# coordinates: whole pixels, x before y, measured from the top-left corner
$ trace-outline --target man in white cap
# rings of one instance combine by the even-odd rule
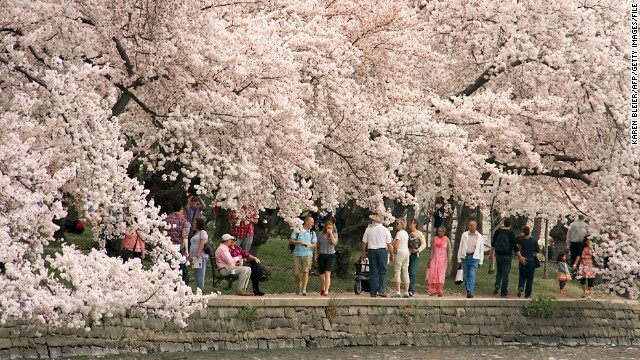
[[[215,255],[216,259],[216,263],[221,275],[226,276],[232,274],[238,274],[239,277],[237,287],[236,295],[245,296],[252,296],[254,295],[246,290],[248,285],[251,273],[251,268],[242,265],[242,257],[240,256],[232,257],[230,251],[230,246],[237,240],[231,234],[224,234],[222,237],[222,243],[216,250]]]

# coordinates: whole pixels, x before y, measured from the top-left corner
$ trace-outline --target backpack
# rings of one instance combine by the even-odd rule
[[[511,246],[509,241],[508,232],[504,231],[500,231],[500,232],[496,238],[495,243],[495,250],[497,254],[504,255],[511,254]]]
[[[289,243],[289,249],[291,253],[295,250],[295,247],[296,245]],[[315,235],[315,232],[313,230],[309,230],[311,231],[311,239],[312,241]],[[297,232],[296,235],[295,240],[298,240],[301,232]]]

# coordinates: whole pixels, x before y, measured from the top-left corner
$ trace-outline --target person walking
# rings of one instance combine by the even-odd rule
[[[180,246],[180,253],[188,259],[189,257],[187,233],[187,225],[185,216],[181,212],[181,204],[175,201],[172,205],[173,212],[166,217],[165,221],[169,227],[167,233],[171,240],[172,244]],[[180,264],[180,269],[182,273],[182,279],[188,287],[190,282],[187,262],[186,261]]]
[[[450,263],[451,255],[451,249],[450,242],[447,236],[445,235],[446,231],[444,227],[440,226],[437,230],[437,236],[434,237],[432,250],[426,278],[429,284],[429,292],[431,296],[436,294],[440,297],[442,297],[444,292],[444,286],[447,267]]]
[[[338,242],[338,235],[332,221],[326,221],[324,225],[323,231],[318,234],[317,245],[314,252],[314,260],[318,265],[318,273],[322,284],[322,288],[320,295],[325,297],[329,296],[329,290],[331,282],[331,274],[336,262],[336,254],[335,247]]]
[[[398,219],[396,222],[397,233],[393,242],[393,246],[395,254],[394,269],[394,278],[396,287],[395,291],[392,295],[392,297],[397,298],[402,297],[409,298],[409,258],[410,254],[408,246],[409,236],[405,229],[406,227],[406,220],[402,219]],[[401,281],[404,286],[404,293],[401,293]]]
[[[518,258],[521,264],[525,262],[524,258],[521,254],[517,244],[515,234],[510,230],[512,223],[511,218],[505,218],[502,228],[496,230],[493,234],[489,256],[490,262],[495,255],[496,265],[496,278],[494,286],[494,295],[500,293],[500,296],[506,298],[508,295],[508,287],[509,277],[512,261],[512,257],[514,253]]]
[[[592,299],[592,296],[597,266],[595,266],[595,255],[592,243],[592,239],[588,236],[585,236],[583,240],[582,250],[580,254],[573,263],[573,269],[578,271],[576,278],[579,280],[583,290],[582,298]]]
[[[476,279],[476,275],[478,268],[482,266],[484,258],[484,242],[483,237],[477,230],[477,223],[474,221],[469,221],[468,228],[462,235],[457,256],[458,264],[463,266],[464,281],[465,283],[467,294],[467,298],[473,298]]]
[[[522,230],[524,237],[521,247],[521,254],[524,259],[519,265],[519,280],[517,297],[521,297],[524,290],[525,298],[530,298],[531,296],[536,266],[536,259],[534,259],[540,251],[538,241],[534,237],[530,236],[530,228],[526,225]]]
[[[575,263],[576,259],[581,253],[583,246],[583,241],[584,237],[588,235],[589,231],[589,225],[585,221],[585,215],[579,213],[577,220],[571,223],[568,229],[567,236],[567,241],[569,242],[571,257],[571,264]]]
[[[254,295],[246,290],[251,276],[251,268],[246,266],[242,266],[242,255],[231,256],[231,248],[236,240],[231,234],[224,234],[222,237],[222,242],[215,252],[216,265],[219,270],[221,275],[226,276],[234,274],[238,274],[238,280],[236,288],[236,295],[243,296],[251,296]]]
[[[306,216],[303,225],[303,229],[300,231],[293,231],[290,238],[289,243],[294,246],[293,254],[294,256],[293,266],[294,278],[296,282],[297,288],[296,294],[306,296],[307,294],[307,286],[309,278],[309,272],[311,269],[314,250],[317,245],[317,237],[315,231],[313,231],[314,219],[312,216]]]
[[[389,260],[394,261],[391,232],[383,225],[384,216],[379,213],[372,224],[368,226],[363,235],[361,246],[362,251],[361,260],[363,262],[368,258],[369,260],[370,296],[374,297],[378,296],[383,297],[389,297],[386,293],[386,277],[388,262]]]
[[[409,296],[413,296],[415,292],[416,275],[420,260],[420,254],[427,246],[424,233],[418,230],[418,222],[416,219],[412,219],[409,223],[409,250],[410,254],[409,259]]]

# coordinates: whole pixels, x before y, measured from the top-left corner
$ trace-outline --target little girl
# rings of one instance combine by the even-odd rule
[[[566,262],[566,253],[562,252],[558,256],[557,262],[558,268],[558,280],[559,282],[560,294],[566,296],[567,294],[564,289],[566,283],[572,279],[569,270],[568,265]]]

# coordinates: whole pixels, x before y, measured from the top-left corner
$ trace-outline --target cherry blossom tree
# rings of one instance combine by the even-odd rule
[[[426,209],[438,197],[450,198],[469,206],[494,207],[502,213],[555,218],[580,211],[593,218],[593,228],[606,237],[600,251],[610,259],[604,272],[609,290],[636,298],[638,264],[639,152],[628,145],[625,113],[624,4],[604,1],[523,2],[474,0],[458,1],[221,1],[129,0],[118,2],[79,0],[73,2],[0,0],[5,13],[0,16],[0,97],[2,133],[0,156],[0,245],[9,250],[0,257],[6,269],[0,276],[2,319],[34,317],[45,323],[83,326],[104,316],[134,311],[174,318],[180,322],[206,300],[180,284],[177,266],[183,260],[164,235],[162,217],[140,182],[126,175],[132,163],[215,200],[219,206],[236,209],[248,203],[261,209],[274,207],[291,226],[300,226],[300,209],[316,207],[315,198],[331,209],[353,198],[361,206],[386,213],[385,199]],[[66,245],[60,253],[44,255],[56,229],[52,221],[66,216],[66,201],[71,198],[90,219],[103,211],[114,220],[95,231],[115,237],[134,227],[153,248],[151,269],[142,270],[139,262],[119,263],[97,251],[86,254]],[[138,275],[130,281],[122,282],[134,270]]]

